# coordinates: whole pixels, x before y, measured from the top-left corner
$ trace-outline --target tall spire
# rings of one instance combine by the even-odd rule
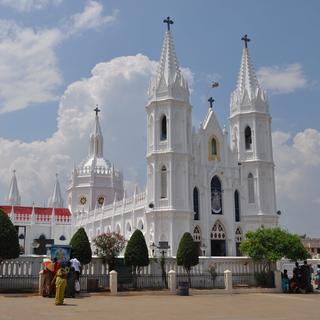
[[[97,105],[94,110],[96,114],[95,117],[95,122],[93,131],[90,136],[90,145],[89,156],[91,156],[101,158],[103,157],[103,138],[102,131],[100,125],[98,112],[99,114],[100,110]]]
[[[257,89],[259,89],[259,84],[253,67],[251,61],[248,48],[247,45],[243,48],[243,50],[240,69],[238,81],[237,86],[237,91],[240,93],[244,93],[245,89],[249,95],[251,99],[255,97]]]
[[[21,205],[21,198],[19,192],[16,175],[16,170],[13,170],[13,173],[10,185],[9,194],[8,192],[7,202],[11,205]]]
[[[186,81],[182,75],[176,55],[172,35],[170,28],[170,23],[172,26],[173,22],[169,17],[164,21],[168,26],[165,35],[163,44],[159,63],[156,76],[151,80],[149,91],[149,99],[153,100],[172,98],[185,101],[189,99],[189,94],[188,85]]]
[[[48,203],[49,207],[58,208],[62,208],[63,206],[63,199],[61,195],[60,182],[59,184],[58,174],[56,174],[56,179],[52,195],[49,199]]]
[[[268,112],[268,106],[266,94],[261,88],[259,84],[250,58],[248,44],[250,40],[246,34],[241,39],[244,43],[244,47],[242,52],[241,65],[236,88],[231,95],[230,112],[231,116],[240,112],[255,111],[264,112]]]

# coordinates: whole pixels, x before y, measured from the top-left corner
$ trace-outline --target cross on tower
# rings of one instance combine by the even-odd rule
[[[163,23],[166,23],[167,25],[167,30],[170,31],[170,24],[173,24],[174,23],[173,20],[170,19],[170,17],[167,17],[164,21],[163,19]]]
[[[98,106],[97,104],[96,107],[94,110],[96,114],[97,117],[99,115],[97,114],[101,111],[98,107]]]
[[[211,96],[208,100],[208,102],[210,103],[210,107],[212,110],[213,106],[213,102],[215,101]]]
[[[243,40],[245,44],[245,48],[248,48],[248,42],[250,42],[250,40],[247,35],[246,33],[244,36],[244,37],[241,38],[242,42]]]

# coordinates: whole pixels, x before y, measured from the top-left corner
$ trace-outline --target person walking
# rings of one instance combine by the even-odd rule
[[[70,260],[71,266],[74,270],[76,275],[75,280],[75,289],[76,293],[80,293],[80,281],[81,265],[80,261],[76,258],[75,257]]]

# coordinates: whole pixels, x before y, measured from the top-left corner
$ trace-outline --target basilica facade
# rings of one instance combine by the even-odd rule
[[[147,180],[145,191],[139,192],[137,188],[129,198],[124,191],[123,174],[114,164],[104,158],[103,149],[103,131],[100,125],[98,108],[96,107],[92,133],[89,138],[89,155],[78,165],[74,166],[67,188],[67,203],[65,208],[58,175],[47,207],[22,206],[15,171],[13,174],[6,205],[0,206],[2,210],[8,214],[18,230],[20,245],[25,253],[43,254],[47,244],[67,244],[78,227],[85,227],[90,240],[102,233],[113,232],[122,233],[128,240],[135,229],[142,230],[151,255],[158,248],[167,250],[168,255],[175,256],[183,233],[191,232],[202,256],[239,256],[239,245],[246,232],[262,226],[273,227],[278,224],[275,189],[274,168],[271,134],[271,121],[266,94],[259,85],[250,59],[247,36],[243,37],[244,42],[239,75],[235,90],[231,93],[229,129],[220,127],[213,109],[213,98],[209,99],[210,107],[199,128],[192,127],[192,109],[188,84],[181,71],[176,55],[170,26],[171,20],[167,18],[168,28],[165,35],[157,72],[150,82],[146,111],[147,127],[146,166]]]
[[[175,256],[180,239],[184,232],[191,232],[202,255],[211,256],[239,255],[239,244],[247,231],[256,229],[261,226],[274,227],[278,222],[275,190],[274,167],[271,134],[271,121],[266,94],[259,85],[251,62],[247,45],[248,37],[244,36],[245,45],[242,54],[239,76],[236,88],[231,95],[229,125],[229,130],[220,127],[212,107],[212,100],[206,116],[198,129],[192,127],[192,109],[188,84],[181,72],[176,55],[171,31],[168,27],[165,36],[157,73],[150,83],[146,108],[147,118],[147,184],[143,193],[136,190],[131,198],[125,195],[123,187],[123,174],[103,157],[103,136],[99,121],[98,109],[96,109],[93,132],[90,137],[90,149],[87,159],[73,169],[67,192],[67,205],[73,216],[73,227],[76,229],[81,226],[85,228],[90,239],[104,232],[119,232],[129,239],[135,229],[140,229],[143,233],[150,250],[165,244],[169,255]]]

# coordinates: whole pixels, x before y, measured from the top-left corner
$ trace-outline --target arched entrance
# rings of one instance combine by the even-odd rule
[[[211,233],[211,256],[226,256],[226,237],[225,230],[222,224],[218,221],[217,221],[212,228]]]

